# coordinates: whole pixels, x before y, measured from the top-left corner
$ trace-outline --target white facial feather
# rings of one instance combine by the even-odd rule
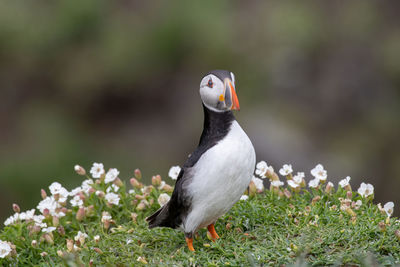
[[[224,91],[225,87],[224,84],[219,78],[212,74],[209,74],[203,78],[200,84],[200,95],[203,102],[205,106],[211,110],[218,112],[221,112],[225,110],[221,110],[217,109],[217,106],[219,101],[219,97],[220,95],[224,95]],[[213,84],[212,87],[208,87],[208,83],[211,78]]]

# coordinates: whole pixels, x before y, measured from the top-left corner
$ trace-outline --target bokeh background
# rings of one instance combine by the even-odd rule
[[[254,143],[258,160],[265,160],[278,170],[283,163],[291,163],[296,171],[305,171],[310,180],[309,170],[320,162],[328,171],[328,179],[336,182],[350,174],[352,187],[356,190],[362,181],[375,185],[376,202],[395,201],[397,215],[400,207],[400,30],[399,1],[205,1],[147,1],[63,0],[58,1],[1,1],[0,6],[0,221],[12,214],[11,205],[15,201],[24,210],[35,206],[40,199],[40,188],[46,188],[52,181],[58,181],[70,189],[80,184],[82,178],[74,173],[73,166],[78,163],[88,170],[93,162],[103,162],[107,168],[116,166],[121,172],[121,178],[126,180],[133,175],[133,169],[140,167],[146,179],[159,172],[166,179],[169,166],[183,163],[189,153],[196,147],[202,128],[202,109],[198,91],[200,79],[211,69],[228,69],[236,74],[238,94],[242,110],[237,114],[237,118]]]

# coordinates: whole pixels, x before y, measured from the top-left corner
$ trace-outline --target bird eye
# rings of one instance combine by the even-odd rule
[[[212,88],[213,87],[213,83],[211,78],[210,78],[207,85],[208,85],[208,87]]]

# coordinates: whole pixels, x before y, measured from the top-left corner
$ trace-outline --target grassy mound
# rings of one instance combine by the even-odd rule
[[[200,230],[194,242],[195,252],[191,252],[187,249],[183,233],[176,230],[165,228],[148,229],[144,219],[160,207],[172,188],[162,182],[159,176],[153,177],[153,186],[143,186],[138,179],[131,179],[132,186],[127,186],[117,178],[106,184],[105,173],[98,179],[87,178],[92,181],[70,193],[68,200],[77,195],[71,203],[63,199],[63,190],[54,186],[50,189],[54,194],[49,197],[42,193],[45,202],[38,208],[42,208],[42,216],[36,217],[22,213],[14,206],[17,215],[8,220],[7,225],[0,233],[0,256],[0,265],[32,265],[51,266],[65,264],[72,266],[103,265],[145,265],[186,266],[190,265],[203,266],[219,266],[223,265],[240,266],[307,264],[313,265],[370,264],[394,265],[400,263],[400,221],[386,213],[384,209],[371,203],[372,196],[366,197],[341,187],[336,190],[321,184],[309,190],[297,188],[271,187],[271,190],[250,191],[249,199],[240,201],[224,216],[217,221],[216,230],[221,238],[215,242],[208,239],[207,230]],[[50,197],[57,203],[53,210],[46,204]],[[6,241],[11,249],[8,253],[1,249]]]

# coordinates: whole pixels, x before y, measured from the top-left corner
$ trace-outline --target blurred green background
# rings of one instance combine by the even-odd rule
[[[257,1],[90,1],[64,0],[60,1],[1,1],[0,9],[0,221],[12,214],[11,203],[18,202],[23,210],[34,207],[40,199],[40,188],[46,188],[52,181],[58,181],[70,189],[80,184],[82,178],[74,173],[73,166],[79,163],[88,170],[93,162],[103,162],[107,168],[116,167],[121,171],[121,178],[130,179],[135,168],[140,168],[147,179],[158,172],[166,178],[170,165],[181,164],[196,146],[202,129],[202,109],[198,91],[200,80],[211,69],[228,69],[236,74],[237,90],[242,110],[237,114],[237,118],[254,143],[258,160],[265,160],[277,169],[285,163],[292,163],[295,171],[304,171],[310,180],[309,170],[320,162],[328,171],[328,179],[336,183],[349,174],[354,190],[363,181],[375,185],[377,202],[395,201],[397,212],[400,205],[400,118],[400,1]]]

